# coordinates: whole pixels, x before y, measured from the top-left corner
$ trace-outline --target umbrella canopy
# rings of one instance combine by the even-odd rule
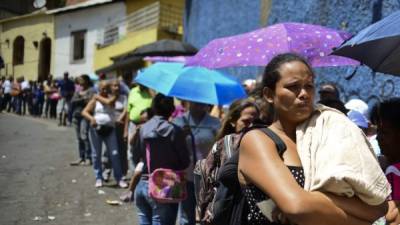
[[[179,41],[164,39],[166,40],[162,40],[158,41],[139,47],[132,52],[132,55],[137,56],[168,56],[189,55],[193,55],[197,53],[197,49],[191,45],[187,43]]]
[[[234,101],[234,100],[246,97],[246,94],[240,82],[231,76],[217,71],[211,70],[201,67],[184,67],[182,63],[156,63],[139,73],[135,80],[136,82],[155,90],[167,96],[171,96],[190,101],[216,105],[221,105],[228,104]]]
[[[89,78],[93,81],[98,81],[99,79],[98,75],[94,72],[88,74]]]
[[[334,55],[338,55],[353,58],[370,67],[373,71],[396,75],[400,75],[400,11],[397,12],[365,28],[333,52]]]
[[[213,40],[200,50],[195,56],[188,58],[186,65],[194,66],[194,65],[212,68],[218,68],[236,66],[265,66],[275,56],[282,53],[293,52],[303,56],[309,60],[312,66],[316,67],[348,65],[358,65],[358,62],[350,59],[338,56],[329,56],[333,48],[338,46],[351,36],[349,33],[344,32],[316,25],[297,23],[280,23],[247,33]]]

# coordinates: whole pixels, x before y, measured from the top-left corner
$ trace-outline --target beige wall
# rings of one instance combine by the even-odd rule
[[[33,80],[37,80],[38,76],[39,50],[40,48],[40,42],[45,36],[42,34],[46,32],[46,36],[50,38],[52,42],[51,61],[54,57],[54,34],[53,15],[38,14],[40,15],[31,15],[0,21],[0,53],[4,59],[6,68],[0,70],[0,75],[13,75],[16,77],[24,75],[26,79]],[[19,35],[23,36],[25,40],[24,51],[24,64],[13,66],[13,43],[15,39]],[[51,62],[50,73],[53,71],[53,66]],[[36,49],[34,42],[39,43]],[[6,40],[10,43],[8,45]]]

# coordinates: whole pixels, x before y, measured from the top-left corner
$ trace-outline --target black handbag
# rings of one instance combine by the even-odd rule
[[[96,131],[98,135],[102,137],[106,137],[111,133],[114,128],[111,126],[103,125],[99,125],[96,127]]]

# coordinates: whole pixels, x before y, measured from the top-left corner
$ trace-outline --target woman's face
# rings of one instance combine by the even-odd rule
[[[85,81],[86,80],[80,77],[79,79],[78,77],[78,84],[83,87],[84,87],[84,88],[88,86],[87,82]]]
[[[307,119],[311,114],[313,110],[314,92],[314,75],[306,65],[299,61],[293,61],[282,64],[279,69],[280,75],[280,79],[276,84],[275,90],[271,90],[267,91],[267,100],[274,105],[273,106],[279,118],[292,123],[300,123]]]
[[[108,86],[106,82],[102,81],[98,84],[99,93],[101,96],[106,97],[108,96]]]
[[[111,91],[114,95],[115,94],[119,93],[120,89],[120,85],[118,81],[113,81],[111,84]]]
[[[240,132],[243,128],[248,127],[249,127],[254,120],[259,116],[259,114],[255,107],[251,106],[244,108],[241,112],[239,119],[236,122],[235,126],[235,131],[236,133]]]

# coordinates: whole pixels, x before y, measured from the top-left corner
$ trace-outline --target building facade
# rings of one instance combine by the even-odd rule
[[[0,76],[13,75],[16,77],[24,76],[27,80],[40,80],[45,79],[51,72],[53,68],[52,60],[52,52],[54,48],[54,33],[53,16],[47,14],[43,9],[34,13],[2,20],[0,22],[0,54],[4,61],[5,67],[0,70]]]
[[[49,11],[49,13],[54,14],[54,24],[56,28],[55,33],[55,51],[53,52],[54,64],[55,62],[54,73],[55,77],[60,77],[66,70],[73,76],[78,76],[82,74],[94,73],[94,56],[96,47],[98,42],[99,32],[103,32],[103,28],[120,20],[125,17],[126,10],[124,2],[119,1],[105,4],[91,5],[80,8],[69,9],[68,7],[59,9],[53,11]]]
[[[154,42],[161,39],[174,39],[181,40],[182,36],[184,0],[151,0],[131,1],[127,0],[126,3],[127,14],[126,18],[116,23],[105,27],[102,33],[99,37],[99,43],[96,49],[94,59],[94,71],[106,71],[114,75],[119,71],[107,69],[113,66],[113,59],[128,53],[140,46]],[[134,70],[134,68],[129,68],[129,70]]]

